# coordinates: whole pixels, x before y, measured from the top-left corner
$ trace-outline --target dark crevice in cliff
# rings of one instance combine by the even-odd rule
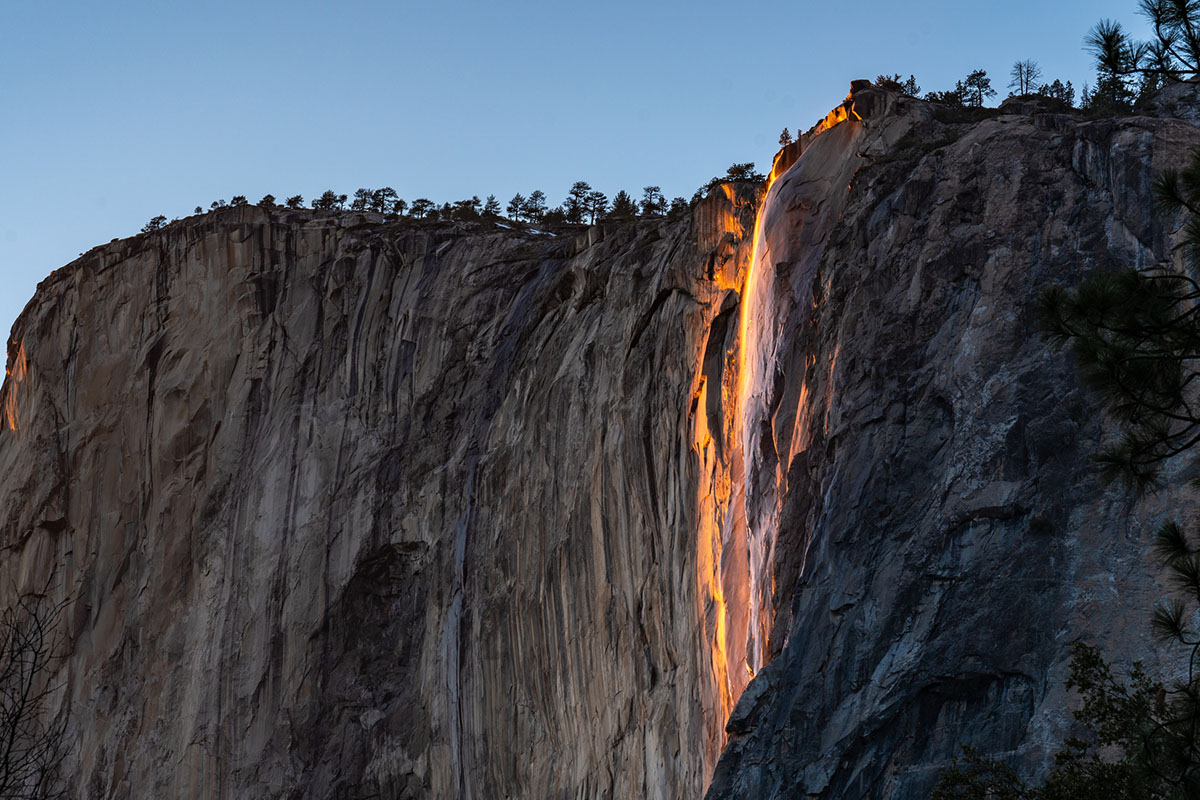
[[[659,291],[648,309],[637,319],[632,328],[632,332],[627,349],[627,355],[632,352],[656,315],[673,295],[680,295],[695,303],[699,302],[697,298],[684,289],[674,287]]]

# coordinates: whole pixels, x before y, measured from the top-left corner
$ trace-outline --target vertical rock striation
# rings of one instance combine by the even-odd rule
[[[734,697],[716,634],[727,612],[718,606],[720,541],[698,544],[699,484],[724,466],[697,458],[696,432],[723,428],[720,394],[729,315],[748,258],[758,194],[729,186],[698,207],[693,220],[641,222],[593,229],[575,242],[481,226],[387,224],[368,216],[231,208],[94,250],[45,281],[14,327],[0,446],[5,585],[69,600],[59,713],[70,714],[70,778],[85,797],[370,797],[699,796],[715,764]],[[718,390],[704,398],[706,375]]]

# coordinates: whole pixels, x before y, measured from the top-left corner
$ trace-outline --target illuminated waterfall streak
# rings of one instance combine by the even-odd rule
[[[773,299],[775,282],[766,232],[775,185],[771,182],[763,195],[754,196],[726,185],[724,203],[714,203],[699,213],[712,214],[708,248],[719,254],[712,280],[723,298],[737,289],[738,307],[728,311],[727,323],[710,320],[702,367],[692,391],[693,449],[699,458],[701,478],[697,500],[697,566],[701,617],[707,643],[704,670],[710,674],[714,692],[706,699],[711,768],[725,742],[724,725],[745,688],[766,660],[772,617],[771,562],[779,493],[777,469],[758,464],[759,433],[767,414],[779,336]],[[752,203],[757,207],[751,236],[740,213]],[[753,477],[756,470],[765,472],[761,480]]]
[[[807,399],[801,355],[794,349],[813,308],[812,288],[825,244],[845,205],[849,185],[859,165],[856,155],[864,149],[864,125],[851,103],[831,112],[806,140],[805,150],[781,176],[771,182],[756,217],[753,249],[740,300],[737,410],[743,475],[745,549],[747,553],[748,611],[747,640],[744,646],[746,667],[753,676],[765,665],[771,650],[769,638],[774,627],[774,552],[791,462],[807,440]],[[794,374],[780,375],[780,369],[793,370]]]
[[[776,272],[768,235],[768,220],[778,185],[772,180],[757,213],[751,259],[740,304],[739,337],[738,424],[744,471],[743,488],[746,547],[748,558],[748,628],[745,648],[746,668],[752,678],[765,665],[769,647],[768,638],[773,622],[773,556],[775,535],[782,503],[778,468],[762,463],[762,452],[775,447],[770,416],[771,396],[779,350],[780,311],[777,307]]]
[[[17,389],[25,379],[28,370],[27,357],[23,342],[13,341],[12,346],[16,347],[15,357],[10,357],[11,365],[6,368],[6,379],[2,402],[4,421],[9,430],[15,431],[20,429],[20,417],[17,396]]]
[[[743,187],[722,185],[722,194],[700,207],[702,248],[713,255],[710,264],[716,315],[708,321],[700,368],[696,375],[691,398],[692,448],[699,461],[696,513],[696,558],[699,616],[705,644],[701,668],[708,677],[711,690],[704,695],[706,761],[710,774],[726,741],[725,724],[750,678],[746,657],[750,603],[740,416],[738,412],[740,355],[737,308],[727,303],[737,298],[744,286],[753,242],[747,213],[761,204]]]
[[[731,679],[736,679],[736,673],[731,674],[731,647],[736,647],[739,638],[730,629],[730,606],[726,598],[724,565],[731,510],[740,508],[740,496],[734,497],[735,482],[728,468],[728,461],[719,455],[705,410],[710,386],[702,375],[694,401],[699,413],[695,414],[694,446],[709,481],[702,484],[698,507],[697,567],[701,596],[706,602],[702,609],[702,617],[708,640],[708,664],[717,693],[712,709],[710,738],[718,747],[710,755],[712,767],[724,741],[724,725],[741,690]],[[723,386],[712,386],[711,390],[722,392]]]

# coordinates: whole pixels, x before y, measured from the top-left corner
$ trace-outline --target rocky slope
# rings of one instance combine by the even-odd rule
[[[0,404],[2,592],[43,593],[67,603],[56,707],[73,745],[64,767],[83,797],[696,797],[763,797],[922,797],[960,743],[973,744],[1037,771],[1068,728],[1062,684],[1068,642],[1083,635],[1123,659],[1141,647],[1156,573],[1142,552],[1155,516],[1184,502],[1170,493],[1140,505],[1095,483],[1087,460],[1102,432],[1067,363],[1036,336],[1031,302],[1041,287],[1096,269],[1171,258],[1172,222],[1154,218],[1147,201],[1151,177],[1200,141],[1192,124],[1167,117],[1088,121],[1035,109],[963,123],[920,103],[869,89],[857,93],[781,161],[765,201],[756,186],[724,186],[682,220],[603,225],[571,239],[476,225],[388,223],[369,215],[226,209],[96,249],[48,278],[13,328]]]

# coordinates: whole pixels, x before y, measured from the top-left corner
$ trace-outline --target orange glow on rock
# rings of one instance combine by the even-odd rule
[[[765,665],[768,654],[767,637],[773,625],[771,595],[764,596],[760,584],[762,579],[754,565],[763,560],[762,532],[757,530],[747,507],[745,483],[751,469],[746,442],[748,417],[756,388],[763,389],[755,383],[763,378],[763,354],[759,352],[765,345],[763,325],[770,324],[771,320],[758,319],[755,315],[765,313],[769,305],[758,295],[772,290],[772,286],[764,281],[764,254],[764,221],[776,175],[771,175],[755,220],[752,250],[739,308],[738,373],[736,411],[737,429],[735,435],[741,450],[742,478],[741,497],[742,509],[742,536],[746,542],[745,585],[744,589],[746,621],[745,641],[740,650],[746,676],[737,693],[738,697],[758,669]]]
[[[757,602],[751,581],[752,543],[747,530],[743,431],[752,345],[746,333],[753,319],[749,300],[757,285],[757,243],[761,233],[763,203],[759,194],[751,239],[747,239],[749,217],[741,214],[749,198],[733,186],[722,185],[725,203],[715,204],[701,213],[716,213],[704,223],[712,226],[701,246],[713,255],[708,277],[720,297],[735,289],[740,295],[736,334],[730,330],[718,373],[697,374],[692,395],[693,418],[692,447],[699,459],[701,476],[696,507],[698,609],[707,651],[702,668],[709,676],[711,692],[704,700],[711,740],[722,746],[726,740],[724,725],[755,672],[759,657],[749,651],[761,651],[762,633],[751,630],[760,615],[751,607]]]
[[[758,268],[760,241],[762,234],[762,219],[771,187],[774,181],[773,176],[767,185],[755,222],[749,267],[741,296],[739,315],[738,361],[738,401],[737,412],[740,417],[745,407],[749,379],[747,338],[751,317],[752,300],[758,288],[759,279]]]
[[[17,347],[15,356],[10,355],[11,366],[6,368],[7,379],[4,386],[2,405],[5,425],[11,430],[15,431],[20,429],[20,418],[16,392],[17,387],[23,382],[27,374],[28,368],[27,357],[23,342],[15,341],[11,344]]]

